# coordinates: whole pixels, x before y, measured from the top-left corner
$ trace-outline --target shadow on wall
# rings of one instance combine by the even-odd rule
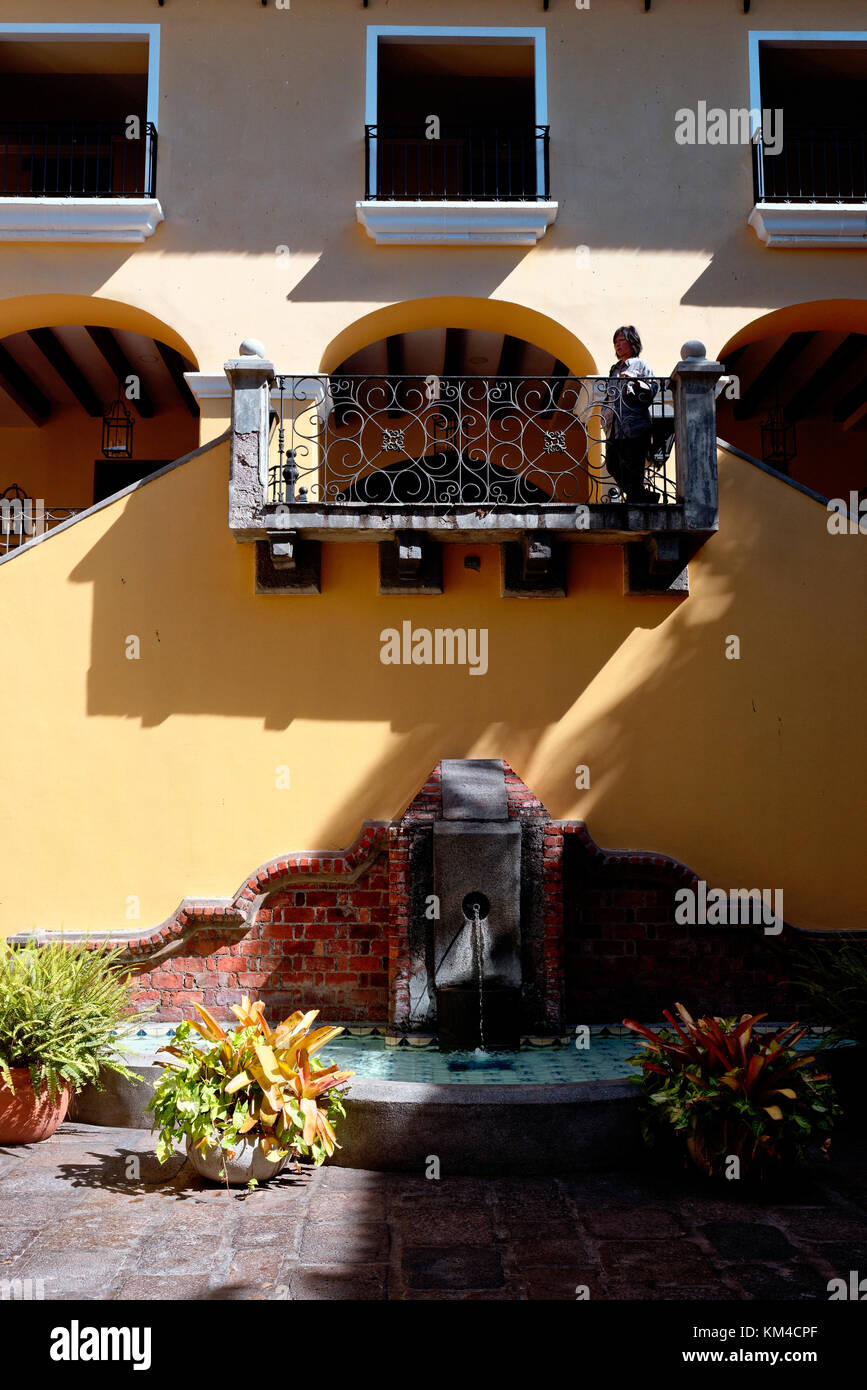
[[[762,245],[751,228],[746,225],[746,217],[752,202],[751,195],[748,202],[740,198],[735,206],[744,208],[744,225],[724,239],[713,238],[713,251],[710,261],[680,297],[679,302],[682,306],[717,309],[724,306],[765,308],[769,305],[790,305],[798,286],[817,301],[839,299],[842,285],[854,294],[867,292],[867,274],[857,255],[850,258],[845,279],[841,279],[841,251],[810,249],[770,250]],[[809,280],[802,281],[793,275],[794,264],[808,266]]]
[[[438,739],[436,758],[425,757],[422,780],[432,761],[492,730],[524,729],[531,743],[566,712],[637,626],[656,626],[674,611],[679,600],[659,598],[637,608],[622,601],[619,548],[572,547],[570,600],[500,600],[499,547],[445,545],[443,596],[379,596],[377,545],[334,544],[323,547],[322,595],[295,597],[257,596],[254,592],[253,547],[237,544],[226,528],[224,455],[208,454],[134,492],[115,510],[113,522],[70,574],[72,582],[93,585],[93,618],[88,690],[88,715],[136,717],[149,727],[177,715],[202,714],[261,719],[267,729],[288,729],[295,720],[382,722],[408,738]],[[406,621],[414,626],[487,630],[487,670],[473,676],[468,666],[382,664],[382,632]],[[129,634],[139,636],[141,660],[117,662]],[[481,556],[480,572],[465,570],[462,559],[468,551]],[[563,635],[575,623],[575,640],[564,650]]]
[[[863,679],[860,650],[852,641],[855,600],[863,591],[851,543],[827,534],[825,509],[767,474],[724,453],[721,471],[721,530],[692,562],[689,599],[622,598],[619,547],[572,546],[567,600],[500,600],[497,548],[446,546],[443,596],[379,597],[375,545],[325,545],[321,596],[281,598],[253,594],[253,548],[236,544],[227,531],[225,512],[227,452],[221,447],[140,489],[116,510],[114,522],[73,571],[72,581],[94,585],[87,714],[137,719],[151,727],[176,716],[213,715],[236,721],[240,738],[249,739],[242,721],[260,719],[265,730],[302,729],[295,735],[339,768],[330,802],[318,808],[319,843],[345,845],[365,818],[399,815],[439,757],[505,757],[556,817],[586,819],[598,843],[671,853],[708,876],[737,864],[741,884],[784,887],[782,863],[845,876],[839,895],[843,915],[856,909],[847,881],[849,848],[838,831],[858,819],[855,774],[867,751],[851,702]],[[474,678],[465,667],[382,665],[381,633],[407,621],[413,626],[487,629],[488,671]],[[215,724],[196,753],[220,763],[227,755],[225,725]],[[140,636],[141,660],[122,659],[127,635]],[[576,791],[577,764],[590,767],[591,787]],[[740,660],[726,659],[727,637],[740,639]],[[480,572],[463,569],[467,551],[481,554]],[[847,755],[841,761],[838,729],[847,727]]]
[[[296,282],[285,296],[289,303],[321,302],[328,303],[389,303],[393,299],[396,286],[413,286],[426,296],[447,296],[454,293],[456,284],[455,247],[445,256],[437,246],[377,247],[361,225],[347,220],[337,233],[331,228],[313,266]],[[462,266],[463,273],[456,279],[472,285],[472,293],[481,298],[492,296],[518,267],[531,248],[490,247],[484,247],[484,261],[479,261],[477,247],[468,247],[464,254],[472,258],[472,275]]]

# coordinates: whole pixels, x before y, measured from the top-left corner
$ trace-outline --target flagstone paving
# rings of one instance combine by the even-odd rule
[[[796,1187],[751,1197],[736,1185],[709,1188],[693,1175],[639,1169],[548,1178],[500,1178],[397,1175],[328,1167],[284,1174],[250,1194],[205,1184],[179,1154],[162,1168],[154,1157],[152,1137],[145,1132],[65,1124],[51,1140],[36,1146],[0,1149],[0,1298],[96,1299],[287,1300],[313,1299],[472,1300],[575,1299],[583,1288],[591,1299],[827,1300],[829,1279],[867,1276],[867,1145],[838,1139],[832,1161],[811,1167]]]

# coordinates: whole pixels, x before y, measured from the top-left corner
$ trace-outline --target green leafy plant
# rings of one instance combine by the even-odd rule
[[[793,1024],[772,1035],[758,1035],[754,1029],[766,1014],[745,1015],[738,1019],[702,1017],[695,1021],[681,1004],[675,1004],[679,1023],[667,1009],[664,1014],[671,1027],[657,1033],[629,1019],[623,1024],[639,1035],[643,1053],[629,1060],[642,1069],[637,1082],[643,1094],[643,1134],[650,1144],[673,1135],[686,1149],[695,1164],[710,1175],[724,1175],[729,1158],[738,1157],[741,1175],[763,1176],[774,1168],[803,1159],[808,1143],[820,1138],[827,1153],[831,1127],[838,1112],[827,1075],[813,1072],[814,1057],[793,1050],[806,1031]]]
[[[175,1060],[160,1064],[166,1067],[148,1107],[154,1115],[153,1128],[159,1131],[157,1149],[160,1162],[170,1157],[175,1142],[186,1137],[201,1150],[218,1146],[231,1158],[243,1138],[258,1139],[265,1157],[275,1163],[291,1154],[310,1156],[318,1167],[338,1147],[333,1122],[345,1113],[339,1088],[354,1074],[320,1062],[316,1052],[343,1031],[341,1027],[310,1028],[319,1011],[295,1012],[272,1030],[264,1019],[264,1004],[246,999],[233,1009],[240,1026],[228,1033],[203,1006],[195,1005],[202,1019],[179,1023],[173,1045],[165,1049]]]
[[[867,950],[852,941],[801,947],[797,954],[793,981],[803,993],[811,1013],[817,1022],[830,1027],[829,1044],[850,1041],[867,1047]]]
[[[46,1087],[53,1100],[67,1083],[77,1092],[88,1082],[100,1086],[100,1069],[105,1068],[132,1080],[138,1080],[115,1053],[119,1034],[148,1015],[134,1011],[128,970],[121,962],[122,948],[91,946],[85,941],[69,943],[60,940],[39,946],[12,947],[0,941],[0,1076],[14,1096],[12,1070],[27,1068],[37,1095]]]

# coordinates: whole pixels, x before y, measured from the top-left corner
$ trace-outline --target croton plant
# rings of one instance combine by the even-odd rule
[[[771,1034],[756,1033],[756,1026],[766,1014],[744,1015],[738,1019],[711,1017],[692,1018],[682,1005],[676,1004],[677,1019],[667,1010],[663,1013],[671,1027],[657,1033],[630,1019],[623,1024],[638,1035],[643,1053],[629,1060],[641,1067],[640,1085],[643,1098],[643,1132],[648,1143],[672,1135],[683,1143],[694,1163],[710,1175],[726,1176],[728,1162],[733,1156],[739,1159],[741,1176],[762,1177],[775,1168],[803,1159],[808,1143],[818,1139],[827,1153],[836,1107],[828,1076],[813,1069],[814,1056],[793,1050],[806,1031],[796,1023]]]
[[[338,1147],[333,1124],[337,1116],[345,1114],[339,1090],[354,1073],[339,1070],[337,1064],[321,1065],[317,1053],[344,1030],[335,1026],[312,1028],[319,1011],[294,1012],[271,1030],[264,1017],[264,1003],[246,998],[232,1009],[240,1024],[229,1032],[202,1005],[194,1005],[202,1020],[181,1021],[176,1030],[173,1044],[164,1049],[174,1060],[159,1063],[165,1068],[149,1104],[158,1134],[157,1155],[162,1162],[172,1154],[174,1142],[187,1137],[201,1150],[219,1145],[230,1159],[242,1138],[257,1139],[265,1156],[274,1163],[292,1154],[310,1156],[318,1167]]]

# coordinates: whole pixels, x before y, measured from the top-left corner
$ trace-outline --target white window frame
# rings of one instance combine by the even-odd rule
[[[761,43],[785,43],[791,46],[814,47],[821,43],[833,43],[842,47],[867,46],[867,30],[855,31],[752,31],[748,32],[749,54],[750,108],[761,111],[760,48]]]
[[[157,198],[0,198],[0,241],[28,241],[143,242],[165,217]],[[148,62],[146,120],[158,132],[160,33],[159,23],[0,23],[0,42],[55,40],[78,42],[106,39],[115,41],[148,42]]]
[[[828,203],[800,204],[783,202],[773,203],[761,201],[754,205],[747,221],[765,246],[773,248],[802,248],[813,247],[851,249],[867,249],[867,203]],[[798,30],[748,31],[750,110],[753,136],[761,121],[762,102],[761,83],[761,46],[784,43],[790,47],[818,47],[821,43],[843,48],[867,47],[867,29],[856,31]]]
[[[381,39],[396,41],[404,39],[422,41],[478,40],[493,44],[504,41],[525,44],[533,47],[535,94],[535,126],[548,125],[546,34],[545,28],[509,28],[437,26],[367,26],[366,89],[365,124],[376,126],[378,122],[378,82],[379,48]],[[377,166],[376,141],[374,136],[371,145],[368,198],[374,198],[376,194]],[[544,187],[544,152],[540,148],[537,152],[537,188]]]

